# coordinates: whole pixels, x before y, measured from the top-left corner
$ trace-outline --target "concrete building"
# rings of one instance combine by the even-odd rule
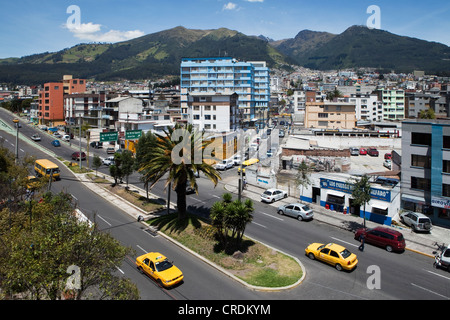
[[[403,120],[405,117],[405,94],[404,90],[400,89],[390,89],[385,88],[378,90],[378,100],[382,103],[383,109],[383,120]]]
[[[450,226],[450,120],[423,120],[417,119],[402,121],[402,150],[401,171],[402,189],[401,187],[402,209],[423,213],[429,216],[433,223],[439,225]]]
[[[52,126],[59,125],[65,125],[64,100],[64,94],[81,93],[86,92],[86,81],[83,79],[74,79],[69,75],[64,75],[62,82],[55,82],[45,83],[42,90],[39,91],[39,113],[38,115],[40,124],[44,124]]]
[[[218,93],[228,95],[238,93],[238,107],[242,111],[243,121],[252,126],[260,120],[267,119],[267,115],[270,99],[270,80],[269,69],[266,65],[266,62],[255,61],[251,62],[244,62],[228,57],[213,57],[211,58],[184,58],[181,62],[181,106],[183,119],[187,121],[189,114],[182,112],[188,110],[187,105],[188,101],[187,96],[192,93]]]
[[[304,123],[305,128],[328,129],[351,129],[356,127],[356,115],[355,104],[342,102],[334,102],[327,101],[323,102],[306,102],[305,116]]]
[[[232,94],[199,93],[191,93],[188,98],[188,107],[186,112],[188,115],[188,122],[193,124],[200,131],[204,130],[210,132],[226,132],[235,131],[240,126],[240,115],[237,107],[238,101],[238,96],[236,93]]]

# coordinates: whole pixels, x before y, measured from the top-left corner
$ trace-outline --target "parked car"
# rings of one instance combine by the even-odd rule
[[[60,147],[61,145],[59,140],[54,140],[50,143],[55,147]]]
[[[351,147],[350,150],[350,154],[353,156],[358,156],[359,154],[359,149],[355,147]]]
[[[234,156],[233,159],[233,164],[236,165],[240,165],[241,161],[241,156],[237,155],[238,156]]]
[[[367,149],[365,148],[360,148],[359,150],[359,154],[362,155],[366,155],[367,153]]]
[[[110,147],[106,148],[106,153],[109,154],[114,154],[115,152],[115,148],[113,147]]]
[[[377,227],[373,228],[361,228],[356,231],[354,237],[356,240],[360,241],[362,235],[364,235],[365,243],[373,244],[374,245],[385,248],[389,252],[395,251],[399,252],[403,252],[406,246],[404,238],[401,232],[384,227]]]
[[[368,149],[367,154],[374,157],[378,157],[379,156],[379,152],[376,148],[372,147]]]
[[[226,170],[233,167],[234,165],[234,161],[231,159],[225,159],[227,160],[222,160],[222,162],[216,164],[215,167],[218,170]]]
[[[334,266],[337,270],[341,271],[343,269],[348,270],[352,270],[356,267],[358,262],[357,257],[354,253],[352,253],[344,247],[340,245],[332,243],[325,244],[317,243],[312,243],[305,249],[305,253],[311,260],[317,259]]]
[[[62,139],[64,141],[65,141],[69,142],[71,138],[70,135],[67,134],[63,136]]]
[[[405,212],[400,215],[400,219],[405,225],[409,226],[416,232],[420,231],[429,232],[431,231],[432,227],[431,219],[427,216],[421,213],[409,211],[408,211],[406,212]]]
[[[163,255],[158,252],[150,252],[136,258],[136,265],[139,271],[146,274],[151,277],[159,284],[165,287],[171,287],[183,281],[184,276],[180,269],[179,269]]]
[[[109,157],[108,157],[102,160],[102,163],[107,166],[113,165],[115,164],[114,157],[115,156],[111,156]]]
[[[296,218],[301,221],[304,220],[309,220],[313,218],[314,214],[312,209],[308,206],[304,204],[298,203],[292,203],[294,204],[283,205],[279,206],[277,210],[278,214],[290,216]]]
[[[387,159],[386,159],[383,164],[383,166],[389,169],[391,169],[391,164],[392,166],[391,160]]]
[[[285,131],[283,130],[279,130],[279,137],[281,138],[285,137]]]
[[[41,141],[41,138],[39,134],[33,134],[31,137],[32,140],[35,141]]]
[[[73,160],[75,160],[79,161],[80,159],[80,152],[79,151],[72,153],[72,156],[71,156]],[[85,152],[81,152],[81,160],[86,160],[86,156]]]
[[[272,202],[272,203],[278,200],[280,200],[284,198],[287,198],[287,192],[284,191],[279,189],[268,189],[262,193],[261,196],[261,201],[268,202]]]
[[[390,153],[386,153],[385,152],[384,159],[392,159],[392,154]]]
[[[57,138],[62,138],[62,135],[58,132],[56,132],[52,135]]]

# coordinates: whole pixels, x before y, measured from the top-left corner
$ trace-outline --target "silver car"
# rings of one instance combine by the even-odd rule
[[[278,208],[278,214],[283,215],[291,216],[301,221],[304,220],[309,220],[313,218],[314,214],[312,209],[308,206],[304,204],[298,203],[292,203],[294,204],[283,205],[279,207]]]
[[[405,212],[400,215],[400,220],[406,225],[411,227],[413,231],[418,232],[416,231],[421,231],[430,232],[432,228],[432,224],[430,218],[425,215],[421,213],[409,211]]]

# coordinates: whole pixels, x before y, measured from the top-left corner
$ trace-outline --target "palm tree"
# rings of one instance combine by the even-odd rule
[[[165,188],[170,187],[177,193],[177,207],[179,220],[186,218],[186,188],[188,184],[198,193],[198,187],[196,181],[196,174],[201,172],[213,182],[215,187],[221,178],[220,175],[213,166],[204,161],[203,151],[212,141],[204,141],[204,133],[194,129],[191,124],[184,125],[176,124],[173,128],[169,128],[164,135],[156,134],[156,138],[149,149],[150,155],[150,160],[140,166],[139,171],[144,173],[143,181],[149,183],[151,188],[167,174],[168,175]],[[198,159],[200,154],[201,159]]]

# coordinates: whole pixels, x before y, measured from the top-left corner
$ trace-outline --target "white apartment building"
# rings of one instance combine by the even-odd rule
[[[357,122],[358,120],[375,122],[383,120],[383,110],[381,102],[378,99],[378,94],[351,94],[349,98],[346,98],[346,102],[349,102],[355,105],[356,117]]]
[[[239,127],[240,115],[238,107],[238,96],[236,93],[230,94],[210,93],[197,93],[195,92],[188,95],[187,110],[182,113],[187,114],[188,122],[200,131],[204,130],[210,132],[216,132],[218,133],[234,131]]]

